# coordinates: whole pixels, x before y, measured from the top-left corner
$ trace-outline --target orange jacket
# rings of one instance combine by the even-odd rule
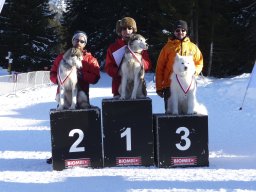
[[[176,54],[177,53],[184,56],[187,55],[191,55],[193,56],[196,68],[196,75],[200,75],[198,74],[202,71],[203,65],[203,57],[201,52],[197,46],[193,43],[190,41],[189,37],[187,37],[181,41],[177,39],[169,39],[168,41],[162,49],[158,58],[156,69],[156,91],[159,91],[165,88],[171,87],[170,86],[170,75],[172,74],[173,70],[173,65]]]

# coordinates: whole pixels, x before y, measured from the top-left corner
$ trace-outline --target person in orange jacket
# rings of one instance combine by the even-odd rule
[[[79,48],[83,53],[82,67],[78,72],[78,81],[79,87],[88,97],[89,99],[89,85],[92,84],[96,84],[100,78],[100,68],[97,59],[93,57],[91,53],[84,49],[87,43],[87,36],[85,32],[81,31],[76,31],[73,36],[72,39],[72,44],[74,48]],[[58,84],[57,72],[58,70],[59,65],[63,57],[64,53],[60,53],[54,61],[50,71],[50,79],[54,84]],[[52,162],[52,157],[48,159],[45,161],[49,164],[53,163]],[[59,87],[58,86],[57,91],[56,98],[58,98],[59,91]]]
[[[192,56],[195,64],[196,70],[196,76],[198,76],[202,70],[203,66],[203,57],[201,52],[195,44],[191,42],[188,36],[188,26],[186,21],[182,20],[179,20],[174,23],[173,34],[168,40],[168,41],[162,49],[159,55],[157,62],[155,78],[156,82],[156,91],[157,95],[164,99],[165,107],[166,112],[168,99],[170,96],[170,76],[173,71],[173,64],[175,59],[176,53],[178,53],[183,56]]]
[[[131,35],[132,34],[137,32],[137,28],[136,23],[134,19],[130,17],[125,17],[120,20],[117,21],[116,26],[116,32],[118,36],[118,37],[115,42],[110,45],[107,50],[105,67],[104,67],[107,74],[111,77],[112,77],[112,89],[113,97],[117,99],[120,95],[118,91],[119,87],[121,83],[121,77],[118,72],[122,57],[123,57],[125,48],[128,42]],[[142,53],[142,62],[144,66],[144,68],[146,72],[150,70],[151,68],[151,62],[147,51],[145,49]]]

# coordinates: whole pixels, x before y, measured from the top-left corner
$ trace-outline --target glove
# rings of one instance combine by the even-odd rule
[[[156,92],[158,96],[160,96],[162,99],[164,96],[164,91],[162,90],[157,90]]]
[[[142,83],[142,92],[144,96],[148,96],[147,95],[146,82],[143,78]]]
[[[170,88],[166,88],[162,90],[164,91],[163,92],[164,98],[169,98],[170,96]]]
[[[79,70],[77,70],[77,78],[81,80],[83,79],[83,73],[81,69]]]

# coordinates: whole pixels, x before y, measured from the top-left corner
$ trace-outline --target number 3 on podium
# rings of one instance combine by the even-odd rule
[[[188,137],[190,133],[188,128],[184,127],[179,127],[176,131],[177,134],[181,134],[179,133],[184,132],[184,135],[181,136],[181,140],[184,140],[185,141],[185,145],[183,147],[180,143],[182,142],[179,143],[176,143],[177,150],[178,149],[182,151],[186,151],[185,150],[189,149],[189,148],[191,145],[191,141]]]

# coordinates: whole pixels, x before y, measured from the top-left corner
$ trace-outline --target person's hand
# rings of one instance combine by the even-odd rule
[[[78,69],[77,71],[77,75],[78,79],[83,79],[83,73],[81,69]]]
[[[164,96],[164,91],[162,90],[157,90],[156,92],[158,96],[160,96],[162,99]]]
[[[163,88],[163,92],[164,98],[169,98],[170,96],[170,88],[169,87],[164,89]]]

